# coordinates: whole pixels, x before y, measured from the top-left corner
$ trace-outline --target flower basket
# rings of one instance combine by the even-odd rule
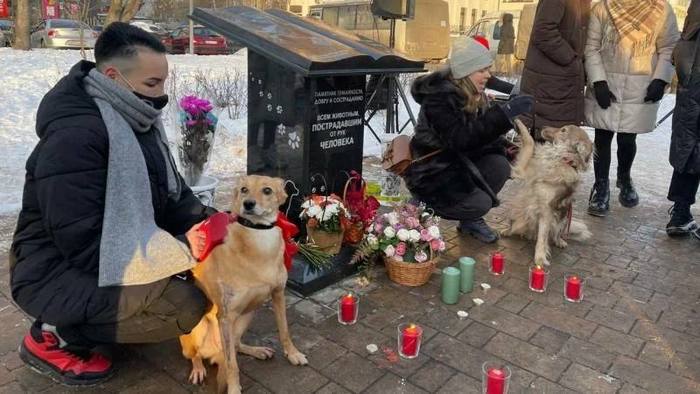
[[[436,266],[438,261],[437,257],[433,257],[432,259],[422,263],[408,263],[400,261],[393,257],[384,257],[385,266],[390,280],[401,285],[414,287],[421,286],[428,282]]]
[[[215,132],[218,120],[213,113],[213,107],[209,101],[192,96],[186,96],[179,103],[177,123],[180,131],[177,136],[177,148],[179,164],[179,169],[187,185],[196,186],[199,182],[210,160],[213,149]]]
[[[316,228],[312,228],[307,223],[307,233],[310,243],[314,245],[320,250],[329,254],[334,255],[339,253],[343,242],[344,235],[344,231],[336,232],[329,232]]]
[[[343,193],[343,201],[350,215],[350,223],[346,230],[344,240],[348,244],[355,245],[359,243],[363,240],[365,233],[365,228],[372,224],[376,216],[376,210],[380,207],[380,203],[374,197],[366,195],[366,183],[359,173],[353,170],[350,175],[345,185]]]

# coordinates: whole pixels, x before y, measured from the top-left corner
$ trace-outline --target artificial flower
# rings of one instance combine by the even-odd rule
[[[404,229],[400,229],[396,234],[396,235],[400,241],[408,241],[410,237],[410,233],[408,230]]]
[[[393,227],[386,227],[383,232],[386,237],[390,239],[395,237],[396,236],[396,232]]]
[[[402,242],[401,242],[396,246],[395,250],[395,254],[398,256],[404,256],[407,250],[407,246],[406,243]]]
[[[428,255],[424,252],[426,251],[420,250],[422,251],[417,252],[414,257],[417,263],[422,263],[428,260]]]
[[[414,229],[409,231],[409,240],[414,243],[420,241],[421,237],[421,236],[420,232]]]
[[[394,246],[390,245],[388,245],[384,250],[384,254],[388,257],[393,257],[395,254],[395,250]]]

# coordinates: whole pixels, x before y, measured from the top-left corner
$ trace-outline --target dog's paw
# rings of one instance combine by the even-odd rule
[[[254,347],[250,346],[244,353],[245,353],[255,358],[262,360],[267,360],[273,358],[275,351],[274,349],[267,347]]]
[[[300,366],[307,365],[308,363],[306,356],[297,350],[286,355],[289,361],[292,365]]]
[[[202,365],[198,365],[200,366],[193,366],[193,368],[190,374],[189,378],[189,382],[195,385],[198,385],[203,383],[206,377],[207,373],[206,368]]]
[[[567,247],[568,245],[567,240],[566,242],[563,238],[559,237],[554,240],[555,247],[556,246],[563,249]]]
[[[535,264],[539,266],[549,266],[550,264],[549,260],[546,258],[536,258],[535,260]]]

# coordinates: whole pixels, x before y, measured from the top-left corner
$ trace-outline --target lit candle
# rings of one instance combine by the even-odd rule
[[[544,292],[546,285],[546,279],[547,273],[541,266],[537,265],[530,269],[530,286],[529,286],[532,291],[539,292]]]
[[[566,276],[565,295],[566,301],[575,302],[580,302],[582,299],[582,282],[580,278],[576,275]]]
[[[505,264],[504,257],[500,252],[496,252],[492,254],[491,259],[491,272],[496,275],[502,275],[504,272],[504,266]]]
[[[413,358],[417,357],[419,352],[422,333],[422,330],[417,324],[399,325],[400,337],[400,342],[399,347],[401,356],[407,358]]]
[[[358,299],[352,293],[348,293],[341,298],[339,305],[339,323],[347,325],[353,324],[357,321],[358,307]]]
[[[504,370],[499,368],[490,368],[487,372],[487,387],[486,394],[505,394],[505,384],[506,374]]]

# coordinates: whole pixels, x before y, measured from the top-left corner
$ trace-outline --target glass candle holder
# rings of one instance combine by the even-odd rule
[[[338,322],[344,325],[351,325],[356,323],[358,318],[359,310],[359,297],[353,293],[349,292],[341,297],[338,303]]]
[[[494,362],[485,362],[482,366],[482,394],[507,394],[511,375],[511,371],[508,366]]]
[[[490,264],[490,272],[496,275],[500,275],[504,274],[505,268],[505,257],[500,252],[496,252],[491,255]]]
[[[403,323],[398,326],[398,350],[401,357],[408,359],[412,359],[418,357],[421,345],[423,331],[421,327],[413,323]]]
[[[541,293],[545,292],[547,285],[548,281],[549,271],[540,266],[535,265],[529,268],[529,287],[531,291]]]
[[[577,303],[581,302],[583,299],[583,295],[584,279],[580,275],[572,274],[565,275],[564,292],[564,296],[567,301]]]

